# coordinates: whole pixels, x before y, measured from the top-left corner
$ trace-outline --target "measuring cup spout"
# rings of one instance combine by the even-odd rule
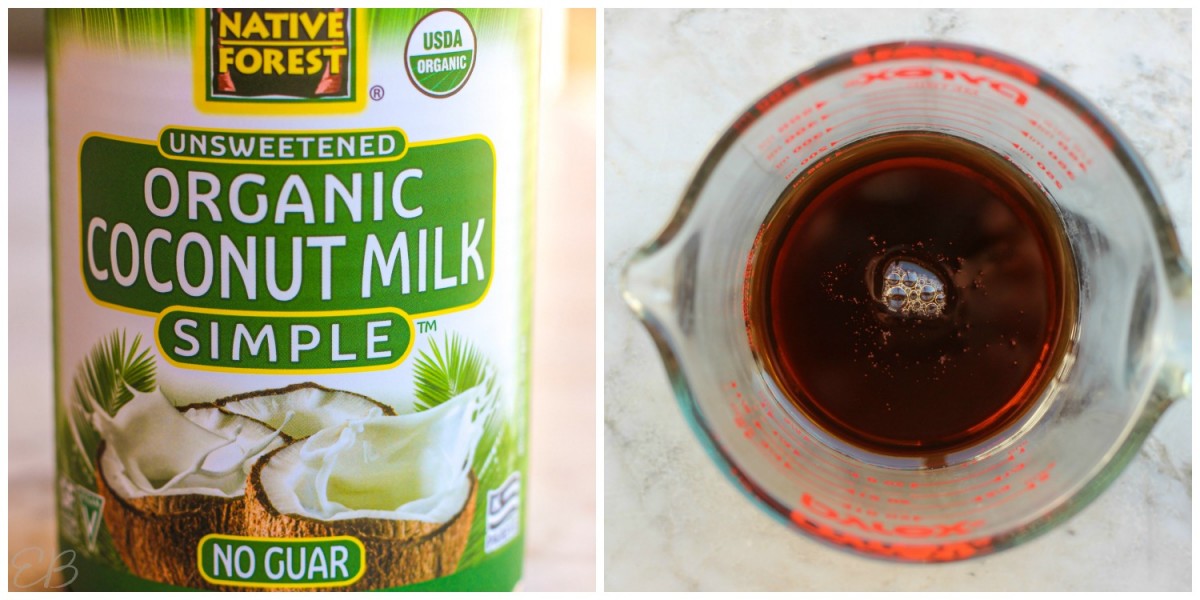
[[[626,264],[621,275],[621,288],[624,299],[631,308],[647,326],[672,324],[685,326],[691,319],[690,301],[695,283],[695,256],[699,245],[693,240],[680,244],[677,238],[660,240],[642,248]]]
[[[648,312],[665,309],[670,303],[669,273],[664,273],[657,263],[660,259],[652,252],[643,247],[622,269],[620,287],[623,299],[638,317],[644,321]]]

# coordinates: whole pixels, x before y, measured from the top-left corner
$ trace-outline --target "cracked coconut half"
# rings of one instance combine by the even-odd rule
[[[247,488],[247,535],[286,538],[352,535],[364,544],[367,567],[363,577],[347,589],[377,589],[406,585],[454,573],[465,548],[475,509],[477,481],[470,468],[488,415],[495,408],[494,396],[480,385],[426,411],[396,416],[371,416],[323,430],[304,440],[297,440],[266,454],[253,466]]]
[[[104,441],[97,452],[97,488],[105,500],[103,514],[121,558],[136,576],[176,585],[213,589],[197,572],[195,552],[201,538],[210,533],[246,535],[245,495],[247,478],[253,464],[261,456],[323,428],[372,417],[394,415],[394,409],[359,395],[332,390],[309,383],[245,394],[208,403],[176,408],[160,393],[138,394],[113,417],[96,410],[91,420]]]

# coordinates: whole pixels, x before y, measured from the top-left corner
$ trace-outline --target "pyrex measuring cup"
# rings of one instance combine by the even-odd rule
[[[864,555],[901,561],[940,562],[979,556],[1021,543],[1065,520],[1095,498],[1128,463],[1172,399],[1188,393],[1190,272],[1160,196],[1144,167],[1118,131],[1078,94],[1032,66],[989,50],[938,42],[875,45],[827,60],[770,91],[739,116],[714,146],[692,180],[672,221],[625,267],[624,295],[656,341],[683,412],[714,460],[747,495],[791,526],[825,543]],[[746,275],[757,233],[785,188],[836,157],[838,149],[868,137],[906,131],[936,132],[972,141],[1010,160],[1045,192],[1066,235],[1074,264],[1077,306],[1069,347],[1033,408],[1001,432],[944,456],[936,467],[917,460],[852,451],[796,411],[778,389],[748,341],[745,316],[751,299]]]

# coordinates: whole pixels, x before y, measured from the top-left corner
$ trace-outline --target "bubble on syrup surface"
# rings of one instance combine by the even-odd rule
[[[946,305],[946,282],[935,270],[910,257],[898,255],[888,260],[882,265],[885,290],[879,300],[889,312],[900,316],[926,319],[939,317],[945,313]]]

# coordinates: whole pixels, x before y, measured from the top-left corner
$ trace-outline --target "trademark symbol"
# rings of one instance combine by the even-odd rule
[[[416,323],[418,328],[418,333],[426,333],[433,332],[437,330],[437,320],[429,320],[427,321],[419,321]]]
[[[385,91],[383,87],[378,85],[374,85],[369,90],[369,95],[372,100],[377,101],[383,99],[385,95]]]

